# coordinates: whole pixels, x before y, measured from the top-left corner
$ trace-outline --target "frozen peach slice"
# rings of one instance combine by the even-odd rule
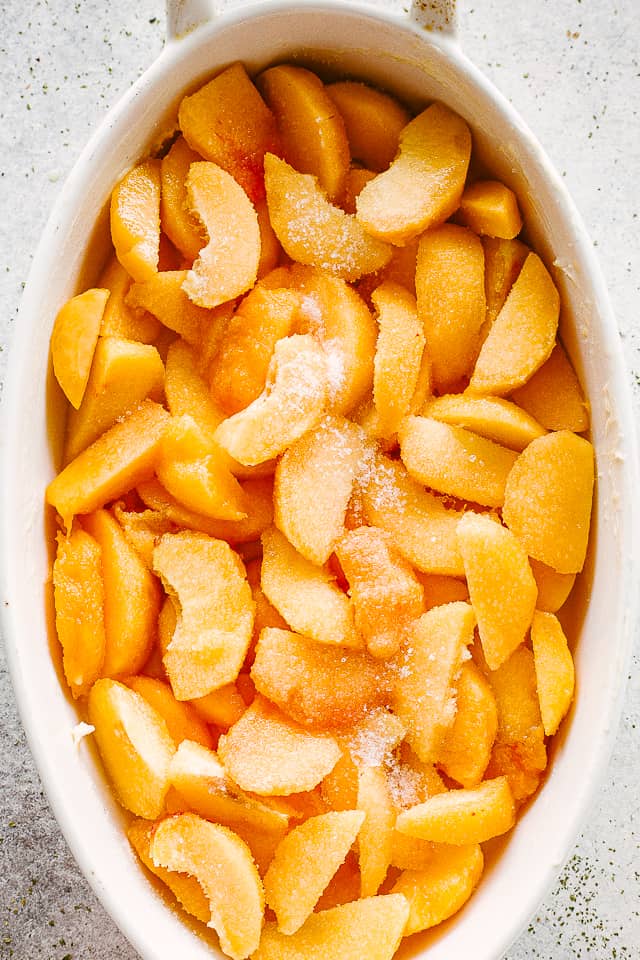
[[[392,960],[401,940],[409,911],[407,900],[403,896],[395,894],[362,899],[312,914],[295,934],[288,936],[278,931],[275,923],[265,922],[259,947],[251,960],[325,960],[338,957],[342,960],[360,960],[363,956],[370,960]]]
[[[58,311],[51,336],[51,352],[54,371],[59,384],[73,408],[78,409],[83,398],[88,382],[104,309],[109,296],[109,290],[94,288],[72,298]]]
[[[409,563],[400,553],[387,532],[373,526],[363,526],[345,534],[336,547],[336,554],[349,585],[349,592],[354,610],[356,627],[364,637],[369,653],[378,658],[388,659],[397,653],[406,635],[410,623],[424,612],[423,590]]]
[[[418,317],[415,298],[400,285],[387,282],[377,287],[372,294],[372,300],[377,310],[379,327],[374,364],[373,398],[383,435],[395,433],[401,419],[411,412],[411,404],[418,382],[426,341],[422,323]]]
[[[431,399],[424,406],[421,412],[424,416],[455,426],[460,426],[510,449],[520,452],[533,440],[546,434],[545,428],[516,404],[502,398],[494,397],[481,397],[464,394],[450,394]]]
[[[241,186],[222,168],[213,163],[202,161],[191,165],[186,182],[188,206],[202,222],[208,241],[186,277],[182,289],[194,303],[202,307],[212,308],[233,299],[248,290],[255,283],[260,255],[260,233],[256,211]]]
[[[478,843],[458,847],[443,846],[435,850],[431,862],[421,871],[405,871],[391,888],[391,893],[399,893],[406,897],[411,908],[405,931],[405,936],[433,927],[457,913],[475,890],[483,871],[484,861],[481,847]]]
[[[515,535],[487,514],[477,514],[470,511],[464,514],[458,525],[458,542],[463,559],[470,597],[477,619],[479,633],[486,662],[491,670],[496,670],[524,640],[531,624],[537,597],[537,586],[530,567],[526,551]]]
[[[157,825],[151,842],[150,853],[154,863],[169,870],[195,876],[209,901],[211,918],[207,924],[218,932],[222,951],[234,960],[246,960],[258,946],[263,920],[264,894],[261,880],[249,849],[239,837],[226,827],[209,822],[189,812],[164,819]]]
[[[298,65],[282,64],[264,71],[256,82],[276,119],[284,159],[294,168],[302,173],[314,175],[331,201],[338,202],[344,193],[346,176],[350,161],[350,153],[344,122],[322,82],[314,73]]]
[[[396,156],[401,132],[411,119],[409,112],[393,97],[363,83],[351,81],[341,81],[326,86],[326,92],[337,107],[343,119],[352,157],[374,171],[381,172],[389,166]]]
[[[105,648],[104,605],[104,586],[102,574],[100,546],[89,534],[80,529],[76,529],[67,537],[58,533],[56,557],[53,566],[53,580],[57,635],[62,647],[64,674],[74,698],[85,696],[101,674]]]
[[[247,466],[260,464],[277,456],[319,422],[325,409],[327,396],[327,362],[321,347],[310,335],[297,334],[280,340],[276,343],[265,388],[262,394],[246,408],[223,421],[214,434],[215,441],[235,459]]]
[[[170,346],[167,354],[165,390],[169,409],[174,418],[187,414],[195,420],[205,434],[212,436],[220,422],[224,419],[224,413],[211,398],[207,383],[198,368],[196,349],[180,339],[176,341]]]
[[[164,367],[157,349],[153,346],[117,337],[99,337],[90,374],[82,402],[77,410],[70,411],[67,420],[64,455],[65,462],[69,462],[130,411],[148,397],[157,401],[162,398],[164,383]]]
[[[520,455],[507,479],[503,513],[504,522],[516,535],[530,555],[548,565],[558,572],[567,574],[579,572],[583,566],[588,542],[594,475],[594,456],[592,444],[568,430],[550,433],[534,441]]]
[[[213,161],[230,173],[247,192],[253,202],[264,196],[263,177],[263,157],[267,150],[278,150],[278,141],[275,118],[264,102],[241,63],[234,63],[192,94],[181,101],[178,117],[180,128],[189,146],[207,160]]]
[[[357,860],[352,850],[347,856],[344,862],[339,868],[318,901],[314,911],[316,913],[331,909],[337,906],[355,901],[359,898],[360,878]]]
[[[536,603],[537,610],[550,613],[556,613],[562,606],[567,599],[573,587],[576,577],[576,573],[566,574],[559,573],[540,561],[530,558],[530,566],[538,587],[538,597]]]
[[[348,749],[350,755],[359,768],[392,763],[392,753],[400,746],[406,735],[406,728],[400,719],[385,706],[370,708],[363,719],[351,728],[340,733],[340,743]]]
[[[175,751],[174,742],[161,715],[139,694],[117,681],[110,679],[100,679],[93,686],[88,697],[88,719],[95,729],[94,735],[105,769],[120,803],[137,816],[153,820],[162,813],[166,794],[169,788],[168,772],[170,760]]]
[[[484,252],[479,238],[467,228],[447,223],[426,232],[419,240],[415,277],[418,314],[423,324],[428,346],[434,386],[441,393],[451,389],[462,378],[470,375],[481,345],[480,331],[485,319],[486,306],[484,282]]]
[[[340,748],[334,738],[326,734],[312,733],[288,718],[263,698],[258,697],[240,719],[219,741],[218,752],[228,774],[241,788],[263,796],[291,794],[313,789],[333,769],[341,754]]]
[[[299,554],[280,531],[273,527],[263,533],[262,589],[269,600],[294,630],[323,644],[356,648],[364,646],[354,626],[353,612],[348,598],[334,582],[334,578],[327,568],[316,565]]]
[[[360,720],[388,697],[389,681],[384,669],[362,652],[345,650],[316,643],[289,631],[277,628],[263,628],[257,646],[251,676],[258,691],[278,706],[285,713],[301,725],[320,728],[344,728]]]
[[[345,189],[341,204],[342,209],[348,214],[355,214],[356,210],[356,197],[358,196],[365,184],[375,177],[376,174],[370,170],[358,167],[350,167],[347,173]]]
[[[522,221],[516,196],[503,182],[491,180],[477,180],[464,189],[456,219],[473,230],[476,234],[505,239],[514,239],[519,233],[522,227]]]
[[[400,133],[398,154],[389,168],[365,186],[357,201],[357,217],[368,233],[373,236],[401,246],[427,229],[443,222],[457,209],[464,186],[471,152],[471,136],[465,121],[441,103],[434,103],[412,120]]]
[[[284,250],[292,260],[324,269],[348,281],[353,281],[384,266],[390,260],[392,251],[389,245],[368,234],[356,218],[331,203],[315,177],[310,174],[301,173],[273,154],[265,154],[265,185],[270,217],[273,228]]]
[[[185,183],[191,163],[201,161],[202,157],[189,147],[184,137],[178,137],[161,161],[161,199],[160,212],[162,228],[173,244],[184,256],[193,261],[198,257],[200,251],[206,244],[206,238],[198,219],[191,214],[187,207],[187,197]]]
[[[132,278],[137,281],[144,281],[158,271],[160,232],[160,160],[148,159],[131,169],[113,190],[110,210],[111,236],[118,260]]]
[[[482,346],[471,377],[469,388],[473,393],[504,395],[523,385],[548,358],[555,343],[560,307],[560,297],[553,281],[545,266],[536,254],[530,252],[504,304],[496,317]]]
[[[142,819],[137,819],[130,824],[127,830],[128,839],[144,866],[160,879],[171,891],[183,908],[190,914],[205,924],[209,922],[211,916],[211,912],[208,901],[200,885],[195,877],[185,874],[175,872],[156,865],[152,860],[150,850],[156,824]]]
[[[287,629],[286,621],[269,601],[261,587],[261,575],[262,557],[256,557],[246,563],[247,578],[251,588],[254,601],[256,605],[256,613],[254,621],[254,640],[257,641],[261,631],[266,627],[275,627],[283,629]]]
[[[466,602],[455,602],[439,607],[433,608],[414,622],[409,632],[406,647],[398,656],[398,666],[392,701],[394,711],[407,728],[407,741],[420,760],[426,763],[436,760],[443,737],[455,719],[455,702],[453,698],[455,682],[468,646],[472,641],[476,618],[472,607]]]
[[[357,809],[363,813],[364,817],[358,836],[358,854],[361,877],[361,897],[375,896],[385,877],[392,858],[393,836],[395,827],[396,813],[387,781],[385,769],[381,766],[364,766],[359,770],[358,781]]]
[[[106,263],[99,279],[99,286],[111,291],[103,313],[100,331],[101,337],[113,336],[149,344],[154,343],[161,332],[161,324],[152,314],[130,308],[125,301],[132,282],[131,277],[114,254]]]
[[[555,734],[572,701],[575,681],[574,664],[562,626],[554,614],[535,611],[531,629],[531,636],[534,658],[538,694],[544,731],[547,736]]]
[[[475,786],[481,781],[489,761],[497,730],[497,708],[491,686],[472,661],[463,663],[456,685],[456,715],[453,723],[445,735],[439,754],[439,764],[448,777],[465,787]]]
[[[68,530],[74,515],[89,512],[122,495],[153,474],[159,446],[168,418],[166,411],[153,401],[146,400],[123,420],[118,422],[67,465],[47,487],[46,499],[58,512]]]
[[[436,574],[423,574],[418,571],[417,576],[423,588],[425,609],[429,610],[433,607],[459,600],[467,601],[469,597],[466,581],[453,577]]]
[[[486,780],[474,788],[464,788],[435,795],[423,803],[402,812],[397,819],[396,828],[407,835],[440,843],[463,845],[479,843],[503,834],[513,827],[515,820],[515,805],[507,778],[500,777],[492,780]]]
[[[548,359],[523,386],[516,390],[511,396],[514,401],[549,430],[570,430],[574,432],[582,432],[589,428],[589,407],[575,372],[561,343],[557,341]]]
[[[213,744],[212,736],[207,726],[193,706],[186,702],[177,701],[169,685],[160,679],[142,675],[127,677],[124,681],[128,687],[138,693],[164,718],[167,728],[177,748],[183,741],[193,741],[205,748],[211,748]]]
[[[317,901],[333,876],[346,857],[357,835],[365,814],[355,810],[341,812],[332,811],[309,819],[292,830],[281,842],[276,850],[274,858],[264,878],[266,902],[276,914],[279,932],[289,935],[295,934],[312,912]],[[313,871],[308,869],[313,863]]]
[[[424,489],[422,485],[411,478],[401,463],[376,454],[369,458],[357,481],[360,489],[361,509],[368,523],[385,529],[391,534],[399,550],[419,571],[463,577],[464,569],[457,543],[456,531],[461,512],[446,509],[438,498]]]
[[[252,633],[254,608],[250,590],[241,561],[227,543],[198,533],[184,531],[176,534],[166,534],[154,551],[154,568],[161,577],[168,594],[177,601],[177,622],[173,637],[164,657],[165,667],[175,695],[180,701],[202,696],[236,679],[247,651]]]
[[[188,271],[180,270],[166,270],[158,273],[143,283],[132,283],[126,297],[126,305],[137,311],[147,311],[158,319],[164,326],[177,333],[190,344],[198,347],[208,327],[216,323],[216,313],[199,306],[192,301],[182,289]]]
[[[344,529],[345,516],[358,466],[363,455],[363,439],[360,429],[348,420],[327,415],[311,430],[286,450],[276,468],[274,490],[275,523],[295,548],[308,560],[319,565],[326,563]]]
[[[207,723],[211,723],[221,729],[226,730],[241,717],[247,706],[236,683],[229,683],[202,697],[192,699],[190,702],[199,714]]]
[[[152,557],[153,551],[161,536],[175,529],[171,521],[161,511],[149,510],[127,510],[123,501],[114,504],[113,511],[114,515],[122,529],[127,540],[136,551],[148,568],[152,570]]]
[[[482,333],[484,338],[502,308],[513,285],[530,251],[525,244],[517,240],[506,240],[498,238],[483,237],[482,241],[485,257],[485,272],[486,318]]]
[[[411,416],[402,421],[398,434],[402,459],[410,475],[419,482],[440,492],[488,506],[502,506],[507,478],[518,456],[515,452],[461,427],[452,426],[427,417]]]

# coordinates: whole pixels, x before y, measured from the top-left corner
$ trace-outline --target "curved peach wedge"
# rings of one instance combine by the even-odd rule
[[[573,661],[562,626],[554,614],[535,611],[531,628],[531,636],[534,658],[538,694],[544,731],[547,736],[555,734],[573,699],[575,680],[575,673]]]
[[[511,829],[515,821],[515,807],[513,797],[506,776],[490,780],[486,780],[476,787],[449,791],[433,796],[423,803],[404,811],[398,816],[396,828],[407,835],[442,843],[461,845],[480,843],[504,833]]]
[[[192,302],[182,288],[187,276],[187,271],[179,270],[161,271],[142,283],[133,283],[129,289],[125,299],[126,305],[137,312],[145,311],[158,319],[165,327],[176,332],[189,343],[198,346],[210,326],[215,324],[216,316],[213,312]]]
[[[514,401],[549,430],[562,430],[567,429],[577,433],[587,430],[589,426],[589,408],[577,376],[561,343],[557,341],[548,359],[523,386],[517,389],[511,396]]]
[[[137,281],[144,281],[158,271],[160,232],[160,160],[149,159],[135,166],[117,185],[112,193],[110,215],[112,240],[118,260],[132,278]]]
[[[184,137],[179,137],[161,161],[161,195],[160,216],[163,230],[177,249],[189,259],[194,260],[198,257],[200,251],[206,244],[206,239],[200,223],[187,208],[187,196],[185,183],[191,163],[197,162],[203,159],[200,155],[190,148]]]
[[[51,355],[55,375],[62,389],[73,408],[78,409],[83,398],[89,377],[105,306],[110,294],[108,290],[95,288],[86,291],[70,299],[57,314],[51,337]]]
[[[426,403],[421,412],[423,415],[454,426],[461,426],[479,435],[511,449],[521,452],[530,442],[546,433],[545,428],[532,416],[515,403],[498,397],[482,397],[464,394],[451,394],[433,398]]]
[[[326,92],[339,110],[345,126],[352,157],[376,173],[386,170],[396,156],[401,132],[411,119],[409,112],[393,97],[361,82],[341,81],[327,85]]]
[[[421,870],[410,870],[403,872],[391,889],[391,893],[401,893],[409,901],[410,911],[405,931],[405,936],[433,927],[456,913],[471,896],[482,875],[484,863],[482,851],[479,843],[456,847],[448,845],[434,849],[431,861]]]
[[[466,187],[463,193],[456,219],[472,229],[476,234],[511,240],[518,235],[522,227],[522,220],[515,194],[503,182],[491,180],[478,180]]]
[[[456,715],[453,723],[445,735],[438,757],[438,765],[448,776],[464,787],[476,786],[481,781],[489,762],[497,730],[497,706],[490,684],[473,661],[466,661],[462,666],[456,684]]]

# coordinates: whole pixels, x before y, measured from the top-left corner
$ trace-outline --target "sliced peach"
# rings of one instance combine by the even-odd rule
[[[160,215],[163,230],[178,250],[186,257],[192,261],[198,257],[200,251],[206,244],[206,237],[199,220],[188,211],[185,183],[191,163],[202,161],[202,156],[190,148],[184,137],[178,137],[161,161],[161,196]]]
[[[459,600],[465,601],[469,599],[468,589],[465,581],[453,577],[436,574],[424,574],[417,571],[417,577],[423,588],[425,609],[429,610],[433,607]]]
[[[93,685],[88,700],[88,717],[95,730],[94,736],[105,768],[120,803],[136,815],[148,819],[154,819],[161,814],[169,787],[168,772],[170,760],[175,751],[174,742],[161,715],[139,694],[115,680],[102,678]]]
[[[567,599],[573,587],[576,577],[576,573],[564,574],[559,573],[540,561],[530,558],[530,566],[538,587],[538,596],[535,607],[542,612],[556,613],[562,606]]]
[[[569,359],[561,343],[557,341],[549,357],[527,382],[512,394],[513,400],[549,430],[570,430],[577,433],[587,430],[589,426],[589,407],[578,379]]]
[[[463,189],[471,152],[471,136],[465,121],[440,103],[434,103],[412,120],[400,133],[398,155],[389,168],[365,186],[357,201],[357,217],[367,231],[373,236],[401,246],[428,228],[443,222],[457,209]]]
[[[161,324],[153,315],[139,310],[135,311],[126,304],[126,297],[132,282],[131,276],[120,263],[114,253],[104,267],[99,278],[99,286],[109,290],[110,294],[104,309],[100,330],[100,336],[114,336],[150,344],[155,342],[161,331]]]
[[[453,723],[445,735],[439,754],[439,764],[447,775],[465,788],[479,784],[489,762],[497,730],[497,710],[495,698],[490,685],[472,661],[463,663],[456,685],[456,715]]]
[[[265,154],[265,185],[272,226],[284,250],[294,261],[324,269],[348,281],[353,281],[384,266],[391,259],[391,249],[388,244],[368,234],[356,218],[331,203],[315,177],[310,174],[301,173],[273,154]]]
[[[400,746],[406,735],[406,728],[400,719],[385,706],[369,708],[364,718],[350,729],[342,732],[340,742],[347,747],[350,755],[358,767],[389,765],[394,751]]]
[[[482,332],[484,338],[496,317],[502,308],[513,285],[530,251],[525,244],[517,240],[506,240],[497,238],[483,237],[482,241],[485,257],[485,290],[487,307],[485,324]]]
[[[391,893],[399,893],[406,897],[411,908],[405,931],[405,936],[436,926],[457,912],[471,896],[482,875],[484,863],[482,850],[479,844],[471,844],[459,847],[443,846],[434,851],[432,860],[425,869],[418,871],[405,871],[391,888]]]
[[[476,787],[451,790],[434,796],[423,803],[404,811],[398,816],[396,826],[399,831],[419,838],[447,844],[462,845],[480,843],[504,833],[511,829],[515,821],[515,807],[513,797],[506,776],[484,781]]]
[[[170,412],[175,417],[187,414],[195,420],[206,435],[212,436],[220,422],[224,419],[224,413],[214,402],[210,395],[207,383],[199,371],[196,350],[179,338],[170,347],[167,355],[165,389]]]
[[[347,172],[346,183],[343,197],[340,205],[346,214],[355,214],[356,210],[356,197],[358,196],[365,184],[375,177],[375,173],[373,171],[358,167],[351,166]]]
[[[546,432],[545,428],[516,404],[498,397],[481,397],[464,394],[452,394],[430,399],[424,406],[421,413],[426,416],[451,425],[463,427],[479,435],[509,448],[520,452],[532,441]]]
[[[519,233],[522,227],[522,221],[516,196],[503,182],[492,180],[478,180],[466,187],[462,195],[456,219],[461,223],[471,228],[476,234],[505,239],[514,239]]]
[[[266,197],[257,201],[255,205],[260,233],[261,245],[257,275],[259,280],[267,275],[278,266],[283,254],[282,248],[270,220]]]
[[[204,748],[211,748],[213,744],[212,736],[207,726],[202,720],[195,708],[186,702],[181,702],[176,699],[169,685],[162,680],[142,675],[127,677],[124,681],[128,687],[138,693],[164,718],[167,728],[177,748],[184,741],[190,742],[194,741]]]
[[[202,697],[196,698],[189,701],[203,719],[221,729],[226,730],[241,717],[247,706],[236,683],[231,683],[223,686]]]
[[[358,854],[361,877],[361,897],[367,897],[376,895],[385,877],[392,858],[396,813],[384,768],[380,766],[364,766],[359,771],[358,782],[357,808],[365,815],[358,836]]]
[[[258,697],[240,719],[220,740],[218,748],[219,755],[229,775],[241,788],[263,796],[286,795],[312,789],[332,770],[339,758],[341,751],[335,739],[327,734],[312,733],[288,718],[263,698]]]
[[[51,337],[51,352],[54,371],[57,380],[70,403],[77,410],[80,406],[88,382],[104,309],[109,296],[109,290],[95,288],[86,291],[70,299],[57,314]]]
[[[85,696],[101,674],[105,649],[104,604],[104,587],[101,562],[101,549],[97,541],[81,529],[76,529],[67,537],[58,533],[56,557],[53,566],[54,601],[56,614],[56,630],[63,652],[63,671],[74,698]]]
[[[181,287],[191,300],[199,306],[213,308],[240,295],[250,288],[256,280],[260,253],[260,232],[255,209],[242,188],[227,171],[213,163],[202,161],[191,165],[186,182],[188,206],[202,222],[208,240]]]
[[[374,171],[380,172],[386,169],[394,159],[398,150],[401,132],[411,119],[409,112],[393,97],[363,83],[351,81],[341,81],[326,86],[326,92],[337,107],[343,119],[352,157]]]
[[[264,894],[261,880],[248,847],[237,835],[222,825],[210,823],[194,814],[187,813],[163,819],[157,826],[151,842],[150,852],[154,864],[176,872],[186,873],[195,877],[209,900],[211,919],[208,923],[218,933],[222,950],[233,960],[246,960],[258,946],[263,920]]]
[[[122,529],[126,538],[148,568],[152,570],[152,556],[154,548],[162,535],[169,532],[174,532],[174,525],[162,512],[153,510],[144,510],[140,512],[126,510],[123,502],[117,502],[113,508],[114,515]]]
[[[120,263],[134,280],[142,282],[158,271],[160,231],[160,160],[148,159],[131,169],[115,187],[112,194],[110,211],[111,235],[116,254]]]
[[[132,283],[126,296],[126,305],[137,311],[146,311],[155,316],[166,327],[176,332],[189,343],[198,347],[208,328],[219,322],[217,313],[199,306],[192,301],[182,289],[187,276],[187,271],[183,270],[161,271],[143,283]]]
[[[339,868],[317,903],[314,912],[318,913],[351,902],[355,901],[359,898],[360,884],[360,875],[356,857],[352,850],[347,856],[344,862]]]
[[[335,202],[340,200],[344,192],[346,176],[350,161],[350,154],[345,125],[322,81],[312,72],[298,65],[283,64],[270,68],[258,76],[257,84],[268,105],[275,115],[284,159],[294,168],[302,173],[314,175],[329,198]]]
[[[266,627],[273,627],[287,630],[287,623],[281,615],[268,599],[261,586],[261,576],[262,558],[257,557],[246,563],[247,578],[251,588],[253,597],[256,607],[256,613],[254,621],[254,631],[253,640],[257,641],[262,630]]]
[[[536,674],[538,694],[544,731],[547,736],[555,734],[573,699],[575,680],[574,664],[562,626],[554,614],[535,611],[531,629],[531,636]]]
[[[594,456],[592,444],[568,430],[550,433],[532,442],[520,455],[508,477],[505,493],[503,516],[506,524],[520,540],[529,554],[562,574],[579,573],[584,563],[588,541],[594,477]]]

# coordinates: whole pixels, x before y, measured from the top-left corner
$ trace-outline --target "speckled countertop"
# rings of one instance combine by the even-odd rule
[[[640,27],[637,0],[471,0],[460,4],[461,39],[469,55],[515,105],[538,136],[568,184],[597,247],[618,319],[636,402],[640,395],[640,264],[638,180],[640,176]],[[109,107],[162,48],[165,16],[161,0],[110,0],[3,0],[0,45],[0,250],[0,375],[4,375],[19,300],[36,243],[61,184],[89,135]],[[0,958],[6,960],[134,960],[135,955],[103,910],[79,872],[52,818],[20,726],[0,645]],[[640,795],[639,768],[640,674],[636,644],[620,730],[606,780],[576,846],[555,887],[507,955],[508,960],[568,960],[578,958],[631,960],[640,957]]]

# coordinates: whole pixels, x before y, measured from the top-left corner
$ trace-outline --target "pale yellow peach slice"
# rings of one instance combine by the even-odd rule
[[[266,386],[262,394],[247,407],[222,422],[217,428],[214,435],[216,442],[236,460],[248,466],[260,464],[278,455],[320,421],[325,409],[327,397],[327,363],[322,347],[308,334],[285,337],[276,343]]]
[[[448,777],[465,787],[475,786],[481,781],[489,761],[497,730],[497,710],[495,698],[490,685],[473,661],[463,663],[456,685],[456,715],[453,723],[445,735],[439,754],[439,764]]]
[[[365,186],[357,201],[357,217],[367,231],[373,236],[401,246],[427,229],[443,222],[457,209],[464,186],[471,152],[471,135],[465,122],[456,114],[440,103],[434,103],[412,120],[400,133],[398,155],[389,168]]]
[[[567,599],[573,587],[576,577],[576,573],[566,574],[559,573],[540,561],[530,558],[529,562],[538,587],[538,597],[536,603],[537,610],[550,613],[556,613],[562,606]]]
[[[248,847],[237,835],[222,825],[210,823],[191,812],[163,819],[156,827],[151,841],[150,852],[154,864],[176,872],[188,874],[196,878],[209,901],[211,916],[208,925],[218,933],[222,950],[233,960],[246,960],[258,946],[263,920],[264,894],[261,880]]]
[[[281,842],[276,850],[274,858],[264,878],[266,902],[276,914],[279,932],[289,935],[295,934],[312,912],[322,893],[339,867],[344,861],[356,837],[364,819],[364,813],[354,810],[341,812],[332,811],[309,819],[293,829]],[[308,869],[313,863],[313,870]]]
[[[485,289],[487,309],[485,323],[481,332],[484,340],[494,320],[502,308],[513,285],[530,251],[525,244],[517,240],[506,240],[497,238],[483,237],[482,241],[485,257]]]
[[[348,730],[341,732],[340,740],[359,769],[369,766],[389,765],[392,761],[394,752],[400,745],[406,736],[406,727],[398,717],[385,706],[370,708],[363,719]]]
[[[126,297],[132,283],[132,278],[118,260],[114,253],[106,263],[99,277],[98,285],[109,290],[110,294],[103,313],[100,330],[100,336],[115,336],[150,344],[156,341],[162,329],[158,320],[152,315],[141,310],[133,310],[126,303]]]
[[[568,430],[550,433],[534,441],[520,455],[507,479],[503,513],[504,521],[522,543],[529,554],[562,574],[578,573],[584,564],[589,534],[594,476],[594,456],[592,444]]]
[[[126,174],[113,190],[110,210],[111,236],[118,260],[132,278],[137,281],[144,281],[158,271],[160,231],[160,160],[149,159],[136,166]]]
[[[461,427],[452,426],[427,417],[410,416],[403,420],[398,433],[402,460],[410,475],[416,480],[437,491],[488,506],[503,506],[507,478],[517,458],[515,452]]]
[[[265,157],[265,185],[270,218],[274,230],[284,250],[292,260],[324,269],[345,280],[353,281],[384,266],[390,260],[392,251],[389,245],[367,233],[358,220],[330,202],[316,178],[310,174],[300,173],[284,161],[268,153]]]
[[[433,927],[457,913],[475,890],[483,871],[484,862],[482,850],[478,843],[457,847],[443,845],[435,849],[430,863],[423,870],[403,872],[391,889],[391,893],[399,893],[406,897],[411,907],[405,931],[405,936]]]
[[[128,687],[141,695],[164,719],[168,730],[177,748],[182,742],[195,743],[204,749],[213,747],[213,739],[209,729],[196,710],[190,703],[176,700],[169,684],[160,679],[144,675],[128,676],[124,681]]]
[[[535,611],[531,629],[531,636],[535,667],[538,694],[544,731],[547,736],[555,734],[572,701],[575,683],[575,673],[573,661],[563,629],[555,614]]]
[[[162,228],[176,248],[187,258],[192,261],[198,257],[200,251],[206,244],[206,236],[198,219],[191,214],[187,207],[187,197],[185,183],[191,163],[201,161],[203,157],[190,148],[184,137],[179,136],[161,161],[161,196],[160,213]]]
[[[418,316],[415,298],[400,285],[384,282],[373,291],[372,300],[376,308],[379,327],[374,364],[373,398],[383,436],[396,432],[401,419],[411,412],[411,405],[418,383],[426,341],[422,323]]]
[[[373,171],[382,172],[391,164],[397,154],[401,132],[411,119],[409,112],[393,97],[363,83],[352,81],[340,81],[326,86],[326,92],[337,107],[344,122],[352,157]]]
[[[174,742],[161,715],[139,694],[115,680],[101,679],[94,684],[88,697],[88,719],[95,729],[94,735],[105,769],[120,803],[136,815],[148,819],[154,819],[161,814],[169,787],[168,772],[170,760],[175,751]]]
[[[490,180],[477,180],[465,188],[456,217],[457,221],[471,228],[476,234],[505,239],[514,239],[519,233],[522,227],[522,221],[516,196],[513,191],[500,181]]]
[[[512,394],[512,399],[527,412],[535,417],[545,427],[550,430],[560,430],[567,429],[577,433],[587,430],[589,426],[589,407],[576,374],[561,343],[557,341],[548,359],[533,375],[526,383]]]
[[[219,741],[218,752],[228,774],[241,788],[262,796],[287,795],[313,789],[333,769],[341,754],[340,748],[334,737],[320,733],[312,733],[288,718],[262,697],[258,697],[240,719]]]
[[[399,831],[408,835],[440,843],[463,845],[479,843],[503,834],[512,828],[515,822],[515,806],[513,797],[506,776],[484,781],[476,787],[449,791],[433,796],[423,803],[402,812],[397,818],[396,826]]]
[[[541,260],[535,253],[530,252],[502,308],[496,317],[482,346],[471,377],[469,391],[481,394],[504,395],[523,385],[548,358],[555,343],[560,307],[560,297],[552,278]]]
[[[375,896],[384,880],[392,858],[396,814],[384,767],[380,766],[363,766],[358,773],[357,809],[365,815],[358,836],[358,855],[361,878],[361,888],[360,897]]]
[[[57,380],[70,403],[76,410],[80,407],[88,382],[105,306],[110,294],[107,289],[92,288],[72,298],[61,308],[56,317],[51,337],[51,353],[54,372]]]
[[[428,400],[421,411],[422,415],[455,426],[460,426],[510,449],[520,452],[533,440],[547,433],[544,427],[516,404],[502,398],[494,397],[481,397],[465,394],[450,394]]]

